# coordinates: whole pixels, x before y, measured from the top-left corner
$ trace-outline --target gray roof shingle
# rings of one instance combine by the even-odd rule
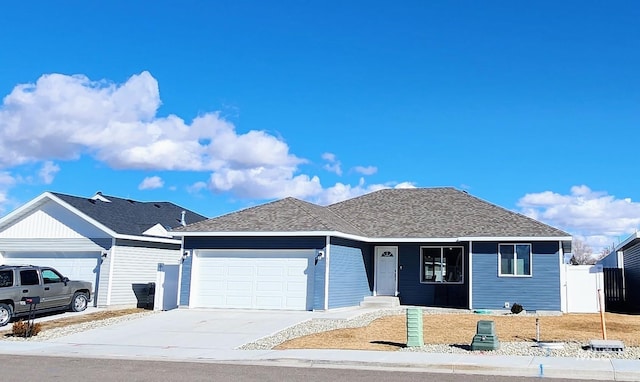
[[[169,202],[144,202],[104,195],[101,196],[111,201],[110,202],[52,192],[50,193],[67,203],[89,217],[100,223],[118,234],[140,236],[147,230],[159,223],[168,230],[181,226],[181,213],[185,210],[185,223],[203,221],[206,217]]]
[[[302,201],[291,197],[177,228],[174,232],[269,232],[334,231],[371,238],[447,238],[470,237],[566,237],[570,234],[525,216],[505,209],[453,188],[419,188],[415,189],[384,189],[325,207]]]
[[[384,238],[442,238],[465,237],[543,237],[571,236],[565,232],[520,214],[505,209],[453,188],[444,187],[442,188],[385,189],[328,206],[330,210],[341,216],[349,216],[349,221],[369,237]]]
[[[337,231],[349,234],[362,235],[360,231],[342,218],[326,208],[294,198],[290,197],[210,219],[175,229],[174,232],[196,232],[200,231],[211,232],[275,232],[324,231]]]

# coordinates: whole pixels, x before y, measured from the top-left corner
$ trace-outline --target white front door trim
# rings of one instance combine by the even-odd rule
[[[397,275],[398,263],[398,246],[376,246],[374,250],[375,254],[375,261],[374,265],[375,269],[374,288],[374,295],[393,296],[398,296],[398,279]],[[392,262],[388,260],[392,258]]]

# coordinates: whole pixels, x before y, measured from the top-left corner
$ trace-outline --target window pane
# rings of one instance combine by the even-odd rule
[[[515,274],[514,269],[514,245],[499,245],[500,257],[500,273],[506,275],[511,275]]]
[[[39,283],[39,279],[38,274],[36,270],[23,270],[25,271],[20,271],[20,275],[21,285],[38,285]]]
[[[13,271],[9,270],[5,271],[0,271],[0,287],[9,287],[13,286]]]
[[[462,282],[462,263],[463,259],[462,252],[462,248],[443,248],[443,262],[445,266],[444,271],[444,280],[447,282]]]
[[[42,270],[42,274],[43,280],[45,284],[49,283],[53,283],[62,282],[62,280],[60,276],[52,270],[48,269]]]
[[[422,281],[427,282],[432,282],[441,281],[442,277],[441,276],[440,264],[441,252],[441,248],[422,248],[423,268],[423,276]]]
[[[516,274],[521,275],[531,275],[531,270],[530,264],[531,256],[530,245],[516,245],[517,272]]]

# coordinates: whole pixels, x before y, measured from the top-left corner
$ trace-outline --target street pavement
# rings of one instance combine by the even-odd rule
[[[0,354],[12,354],[49,356],[199,362],[215,362],[279,366],[411,371],[494,375],[627,381],[640,381],[640,360],[562,358],[530,356],[492,356],[485,353],[470,355],[417,352],[357,351],[349,350],[236,350],[239,346],[276,333],[281,330],[307,320],[328,318],[337,319],[348,319],[372,310],[355,308],[321,312],[179,309],[163,312],[46,341],[0,341]]]

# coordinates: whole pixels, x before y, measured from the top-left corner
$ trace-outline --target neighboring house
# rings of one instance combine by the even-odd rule
[[[358,305],[366,296],[398,296],[401,304],[472,309],[502,309],[517,302],[529,310],[564,311],[566,292],[562,285],[561,265],[565,254],[571,251],[571,236],[567,233],[452,188],[427,188],[423,189],[386,189],[324,207],[292,198],[288,198],[174,229],[174,235],[183,237],[185,256],[181,271],[179,304],[186,307],[321,310]]]
[[[94,287],[92,298],[95,306],[116,307],[135,306],[146,302],[144,294],[149,282],[155,282],[160,264],[179,264],[181,259],[181,241],[170,235],[167,231],[183,224],[203,221],[205,217],[168,202],[142,202],[99,194],[86,198],[50,192],[46,192],[0,219],[0,264],[26,264],[52,266],[71,279],[90,281]]]
[[[636,232],[617,245],[615,249],[606,257],[602,259],[599,263],[605,267],[605,275],[608,268],[618,268],[617,273],[609,269],[610,277],[605,277],[605,292],[608,304],[611,300],[616,304],[610,304],[612,311],[621,311],[635,313],[640,312],[640,234]]]

